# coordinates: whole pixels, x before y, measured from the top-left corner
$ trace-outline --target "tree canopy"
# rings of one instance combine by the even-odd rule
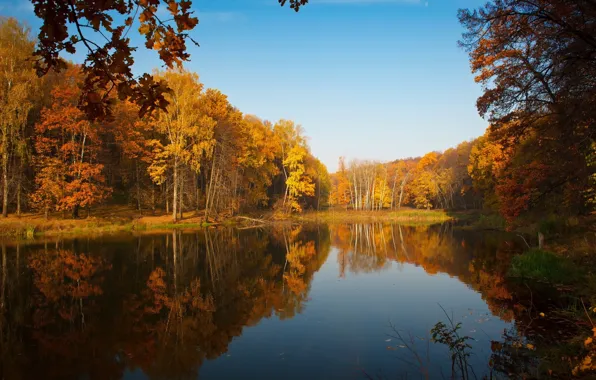
[[[149,72],[137,77],[132,72],[134,60],[133,54],[137,47],[131,46],[130,33],[134,28],[145,40],[145,48],[155,50],[163,64],[169,69],[182,67],[183,63],[191,59],[187,49],[188,42],[199,46],[190,34],[200,22],[194,14],[191,0],[120,0],[93,2],[82,0],[31,0],[36,16],[42,20],[35,52],[37,73],[42,76],[51,70],[61,71],[67,67],[60,55],[63,51],[73,54],[82,49],[87,55],[81,67],[84,74],[83,87],[79,105],[90,118],[102,118],[111,115],[112,92],[116,92],[120,100],[129,100],[137,105],[141,116],[156,109],[165,109],[168,103],[165,93],[170,89],[164,81],[156,80]],[[290,7],[297,11],[309,0],[289,0]],[[288,0],[278,0],[283,7]],[[161,16],[160,10],[164,11],[168,16]]]

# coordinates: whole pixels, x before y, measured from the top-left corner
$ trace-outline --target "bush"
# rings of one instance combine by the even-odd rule
[[[555,284],[576,284],[584,279],[585,274],[582,270],[569,260],[550,252],[537,249],[533,249],[523,254],[516,256],[512,259],[511,267],[508,274],[509,276],[548,282]]]

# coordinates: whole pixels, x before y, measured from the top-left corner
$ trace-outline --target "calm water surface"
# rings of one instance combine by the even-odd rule
[[[132,235],[3,245],[1,281],[1,379],[10,379],[330,379],[356,379],[368,376],[420,378],[420,365],[412,351],[416,351],[433,379],[450,372],[450,360],[446,347],[429,342],[429,331],[436,322],[447,320],[439,304],[456,320],[463,322],[462,333],[474,337],[471,363],[478,374],[485,372],[491,357],[491,340],[496,340],[514,323],[510,295],[502,277],[511,254],[519,248],[504,235],[456,230],[453,226],[411,227],[375,224],[298,226],[243,230],[225,229],[136,236]],[[398,330],[411,350],[396,336],[393,329]]]

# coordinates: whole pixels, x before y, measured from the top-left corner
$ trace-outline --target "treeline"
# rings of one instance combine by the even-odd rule
[[[327,204],[329,189],[329,176],[324,165],[310,153],[302,128],[288,119],[272,123],[243,113],[231,105],[226,96],[216,89],[206,89],[196,74],[183,70],[155,71],[156,82],[172,89],[166,95],[168,106],[139,118],[139,108],[131,102],[119,100],[108,82],[105,98],[94,99],[99,103],[109,101],[111,114],[101,119],[90,120],[84,110],[93,106],[93,99],[87,104],[79,103],[84,74],[79,66],[69,63],[64,71],[48,73],[39,79],[34,70],[34,41],[30,39],[28,30],[14,18],[0,18],[0,160],[2,176],[2,215],[30,210],[44,213],[61,212],[78,218],[80,210],[104,203],[131,204],[139,210],[164,210],[176,220],[182,217],[183,211],[198,210],[208,218],[259,208],[272,208],[285,212],[300,211],[306,208],[319,208]]]
[[[422,157],[410,158],[387,163],[353,160],[347,166],[343,157],[339,159],[339,171],[331,176],[332,187],[330,203],[334,205],[359,210],[399,209],[403,206],[422,208],[464,209],[481,207],[482,201],[478,194],[472,190],[472,181],[468,174],[469,155],[473,143],[465,142],[442,153],[431,152]]]
[[[499,213],[512,225],[527,220],[539,219],[549,215],[561,217],[587,214],[593,211],[596,203],[596,106],[596,24],[586,21],[596,19],[596,9],[591,1],[542,0],[531,2],[523,0],[490,1],[478,10],[460,10],[459,18],[466,31],[460,43],[469,53],[472,70],[484,91],[477,104],[480,115],[487,118],[490,124],[485,134],[472,142],[462,144],[441,154],[433,152],[421,158],[401,160],[389,164],[354,162],[347,166],[341,163],[339,172],[333,176],[332,203],[357,209],[397,208],[405,204],[421,208],[462,208],[483,206]]]

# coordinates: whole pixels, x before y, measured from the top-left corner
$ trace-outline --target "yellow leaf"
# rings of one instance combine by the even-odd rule
[[[585,340],[584,344],[587,346],[591,344],[593,340],[591,337],[589,337]]]
[[[531,350],[535,349],[534,348],[534,345],[530,344],[527,344],[526,347]]]
[[[545,315],[542,311],[540,314],[541,317],[545,317]]]

